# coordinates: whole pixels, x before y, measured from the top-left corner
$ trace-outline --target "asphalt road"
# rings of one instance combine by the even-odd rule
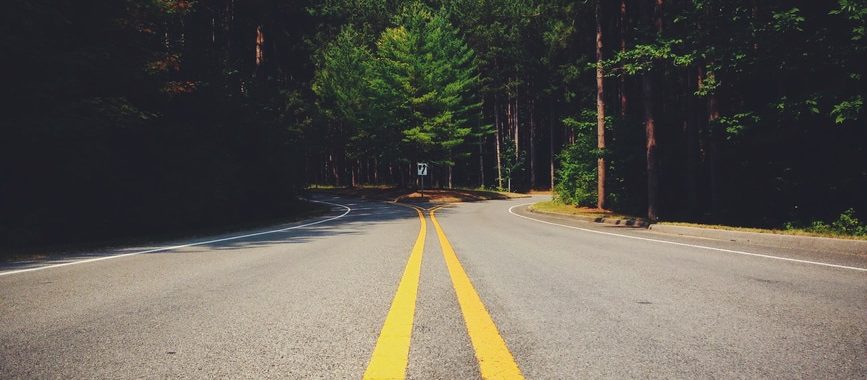
[[[0,378],[358,378],[393,373],[419,379],[455,379],[523,377],[537,379],[608,378],[867,378],[867,270],[867,257],[743,245],[721,241],[675,237],[644,230],[599,225],[528,213],[522,205],[538,198],[449,205],[420,220],[417,211],[402,205],[321,197],[338,205],[329,216],[288,225],[186,242],[172,242],[152,247],[129,247],[67,261],[0,266]]]

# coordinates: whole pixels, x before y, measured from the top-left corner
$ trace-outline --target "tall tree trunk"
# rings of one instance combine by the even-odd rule
[[[513,144],[515,139],[514,133],[513,116],[512,102],[512,98],[511,94],[507,94],[506,105],[506,125],[507,133]]]
[[[626,0],[621,0],[620,7],[620,16],[619,20],[620,22],[620,52],[625,54],[626,48],[626,42],[628,26],[628,20]],[[621,75],[619,79],[619,89],[620,111],[620,116],[625,116],[628,108],[628,100],[626,92],[626,75]]]
[[[258,25],[256,31],[255,56],[255,61],[257,68],[264,63],[264,47],[265,41],[264,34],[262,29],[262,25]]]
[[[334,154],[329,154],[328,165],[327,165],[330,169],[333,178],[333,182],[335,186],[339,186],[339,174],[336,168],[336,162]]]
[[[240,76],[234,73],[238,73],[238,66],[237,64],[240,53],[239,47],[241,44],[236,39],[239,33],[235,33],[235,0],[228,0],[226,4],[225,11],[223,18],[225,49],[225,53],[222,58],[223,60],[223,72],[226,73],[224,78],[227,91],[230,95],[236,95],[243,92],[243,85]]]
[[[602,52],[603,46],[603,42],[601,14],[601,0],[597,0],[595,7],[596,29],[596,80],[597,90],[596,94],[597,112],[597,148],[600,155],[597,159],[597,208],[602,209],[606,209],[606,165],[604,156],[606,147],[605,140],[605,110],[604,87],[604,69],[602,64],[603,56]]]
[[[751,14],[752,18],[752,25],[753,33],[752,31],[753,45],[753,49],[756,54],[759,50],[759,43],[756,31],[759,27],[759,9],[758,0],[752,0]]]
[[[503,187],[502,165],[501,144],[500,128],[499,109],[498,98],[496,94],[494,96],[494,107],[495,129],[495,143],[497,170],[497,177],[498,189],[502,189]]]
[[[663,14],[664,0],[655,0],[655,4],[653,12],[654,21],[654,25],[656,29],[658,36],[662,35],[664,24]]]
[[[486,186],[485,179],[484,153],[484,145],[486,141],[486,136],[479,136],[479,163],[480,183],[480,187],[484,188]]]
[[[519,111],[518,107],[519,103],[519,98],[518,89],[516,85],[516,94],[514,100],[513,116],[514,120],[513,122],[514,128],[514,144],[516,164],[520,156],[520,143],[519,145],[520,138],[519,115]]]
[[[549,174],[550,186],[549,190],[553,191],[555,186],[555,170],[554,133],[555,135],[554,129],[553,114],[553,110],[549,110],[549,117],[548,122],[549,128]],[[550,104],[549,102],[549,108],[553,108]]]
[[[717,94],[713,93],[708,95],[707,106],[708,113],[709,143],[710,187],[711,207],[714,218],[719,218],[721,213],[720,164],[720,148],[719,146],[722,135],[719,122],[720,114]],[[706,76],[711,80],[715,75],[713,71],[709,71]]]
[[[409,180],[407,176],[406,175],[407,173],[403,170],[402,169],[400,163],[396,163],[397,169],[398,174],[399,172],[401,187],[406,188],[408,188],[410,184],[409,185]]]
[[[657,202],[658,180],[656,153],[655,123],[653,111],[653,96],[652,79],[649,73],[645,73],[642,78],[642,101],[644,109],[644,116],[646,139],[646,157],[647,189],[648,200],[647,201],[647,218],[652,222],[657,221]]]
[[[698,207],[698,195],[697,182],[699,166],[698,147],[698,133],[699,117],[697,97],[694,94],[698,88],[698,84],[702,82],[702,70],[698,67],[687,69],[687,97],[685,117],[684,121],[687,146],[687,171],[686,180],[687,202],[687,209],[689,217],[693,218],[697,215]]]
[[[652,71],[644,73],[642,77],[642,99],[644,111],[646,142],[646,161],[647,183],[648,188],[647,217],[652,223],[658,221],[658,181],[657,160],[656,147],[657,149],[656,137],[653,98],[654,100]],[[657,31],[657,37],[661,36],[663,31],[663,17],[662,12],[663,0],[656,0],[654,6],[652,19]]]
[[[529,135],[530,133],[529,142],[529,156],[530,166],[529,164],[530,171],[530,188],[531,190],[535,189],[536,185],[536,173],[535,169],[536,163],[535,139],[536,141],[535,131],[536,127],[535,122],[535,115],[534,110],[535,106],[535,102],[531,99],[529,102]]]
[[[339,154],[335,154],[332,163],[332,172],[334,177],[334,181],[335,186],[339,186],[343,185],[342,180],[341,169],[342,171],[341,160]]]
[[[358,167],[357,162],[352,162],[350,165],[351,187],[355,188],[358,184],[358,179],[357,175]]]
[[[369,184],[373,183],[371,179],[371,171],[370,160],[369,158],[365,160],[365,174],[366,182]]]
[[[416,175],[416,173],[412,170],[414,169],[413,164],[412,162],[408,162],[407,165],[407,170],[406,172],[408,176],[408,178],[414,178],[415,180],[415,185],[417,189],[419,186],[419,180],[420,176]]]
[[[568,144],[575,144],[576,142],[576,137],[574,128],[572,128],[564,126],[566,141],[568,141]]]
[[[254,76],[257,86],[260,86],[264,84],[265,76],[265,34],[263,29],[263,25],[257,25],[256,29],[255,50],[255,67]]]

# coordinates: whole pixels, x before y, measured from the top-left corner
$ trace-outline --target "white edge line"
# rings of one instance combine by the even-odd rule
[[[346,209],[341,215],[321,220],[314,222],[286,228],[236,236],[187,244],[162,247],[143,251],[121,254],[105,256],[100,257],[37,267],[0,272],[0,276],[36,271],[41,270],[100,261],[143,254],[167,251],[188,247],[228,241],[281,232],[316,225],[338,219],[344,217],[352,211],[350,207],[346,205],[322,201],[310,200],[310,202],[321,203],[344,208]]]
[[[705,249],[722,252],[772,259],[836,268],[867,272],[867,268],[855,267],[833,264],[789,258],[734,250],[682,243],[664,240],[639,237],[600,231],[571,226],[550,222],[521,215],[514,212],[515,208],[534,204],[532,203],[526,203],[510,207],[508,211],[513,215],[538,222],[593,233],[621,237],[631,239],[662,243],[688,247]]]

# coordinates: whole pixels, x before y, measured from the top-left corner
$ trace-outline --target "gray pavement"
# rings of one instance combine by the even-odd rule
[[[867,371],[867,273],[588,232],[504,216],[509,204],[466,204],[437,212],[444,228],[527,378],[708,378],[865,378]],[[680,238],[634,229],[551,219],[545,220],[602,232],[773,255],[866,266],[864,257],[778,250],[709,240]]]
[[[354,210],[344,218],[310,227],[244,239],[5,276],[0,276],[0,342],[0,378],[140,378],[177,377],[188,378],[357,378],[363,372],[418,230],[417,213],[406,208],[378,203],[345,201]]]
[[[606,226],[527,213],[521,206],[512,212],[541,220],[528,220],[508,212],[537,198],[452,205],[437,212],[437,218],[526,378],[867,378],[867,272],[733,253],[727,250],[867,269],[865,256],[757,246]],[[420,227],[415,211],[405,207],[350,199],[320,198],[348,205],[353,210],[344,217],[320,224],[245,238],[2,276],[14,266],[0,267],[0,378],[360,378],[364,372]],[[407,373],[409,378],[430,379],[478,378],[479,370],[434,230],[429,219]],[[136,247],[99,254],[139,252],[154,247]],[[335,208],[331,218],[344,212]]]

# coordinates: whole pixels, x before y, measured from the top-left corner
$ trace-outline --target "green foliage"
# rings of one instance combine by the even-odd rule
[[[595,204],[596,200],[596,166],[589,164],[586,155],[586,150],[576,144],[570,144],[564,148],[558,156],[558,159],[561,165],[557,172],[557,180],[554,191],[557,200],[567,204],[586,206],[591,206]]]
[[[843,212],[838,218],[838,219],[831,224],[831,228],[837,233],[849,235],[867,235],[867,225],[862,224],[859,219],[855,217],[855,210],[851,208]]]
[[[828,224],[820,220],[813,220],[807,227],[803,228],[806,231],[819,234],[828,234],[854,236],[867,236],[867,224],[862,223],[856,216],[854,208],[849,208],[839,215],[837,219],[830,224]],[[789,222],[784,225],[784,229],[791,230],[798,229],[798,224]]]
[[[384,30],[376,43],[376,50],[371,53],[364,47],[357,33],[350,26],[343,30],[324,52],[324,63],[317,71],[313,87],[321,102],[323,115],[337,115],[332,121],[343,126],[342,134],[350,136],[357,146],[349,147],[351,157],[384,157],[388,159],[411,160],[421,159],[450,166],[468,145],[469,137],[489,134],[489,128],[479,124],[480,103],[474,98],[479,86],[479,76],[474,53],[462,39],[443,12],[437,12],[419,2],[408,2],[392,19],[397,25]]]
[[[867,1],[861,0],[838,0],[838,8],[831,10],[829,14],[836,15],[844,15],[851,24],[852,22],[851,41],[861,41],[865,35],[865,20],[867,20]]]
[[[800,13],[800,8],[792,8],[787,10],[774,12],[773,17],[774,22],[773,27],[777,32],[796,31],[803,31],[803,24],[806,20]]]
[[[848,121],[858,121],[863,105],[863,97],[859,95],[855,97],[841,102],[833,106],[833,108],[830,114],[836,124],[842,124]]]
[[[327,119],[331,128],[325,134],[334,143],[344,145],[348,158],[358,158],[370,146],[375,144],[372,137],[376,134],[365,127],[373,126],[369,122],[369,91],[368,80],[372,54],[363,43],[363,37],[350,25],[344,28],[331,43],[326,46],[322,53],[321,62],[313,78],[312,89],[317,96],[320,114]]]
[[[684,67],[693,63],[696,59],[693,54],[676,54],[674,49],[683,44],[683,40],[677,39],[670,40],[658,40],[651,44],[638,44],[628,50],[618,53],[613,59],[604,61],[603,64],[610,76],[626,75],[632,76],[648,72],[654,69],[655,66],[661,63],[668,63],[678,66]]]
[[[830,226],[821,221],[813,221],[810,225],[806,230],[810,232],[822,234],[826,234],[832,232],[832,230]]]
[[[600,153],[596,148],[596,114],[594,110],[585,109],[578,118],[567,118],[563,120],[564,125],[572,129],[575,135],[575,143],[567,145],[558,156],[559,166],[554,192],[558,200],[564,203],[585,206],[595,205],[597,195],[597,165],[596,161]]]
[[[724,129],[726,138],[730,140],[742,136],[749,127],[757,125],[761,119],[758,116],[751,112],[746,112],[723,116],[716,122]]]
[[[363,44],[359,34],[352,26],[347,26],[340,33],[335,40],[326,47],[323,54],[322,62],[313,80],[312,89],[318,96],[322,104],[323,111],[335,120],[348,124],[356,124],[363,118],[362,113],[365,107],[364,102],[365,98],[367,70],[368,62],[371,58],[371,54]]]
[[[514,144],[514,140],[506,136],[503,142],[504,147],[502,153],[503,176],[507,183],[507,187],[498,189],[500,191],[514,191],[515,189],[516,182],[526,174],[527,157],[526,152],[522,151],[517,154]]]

